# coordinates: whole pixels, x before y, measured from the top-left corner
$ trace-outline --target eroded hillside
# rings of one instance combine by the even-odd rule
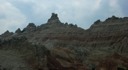
[[[120,18],[113,16],[109,18],[104,21],[100,21],[100,20],[96,21],[89,29],[85,30],[81,28],[76,25],[66,23],[62,23],[59,19],[58,15],[52,12],[52,16],[48,19],[47,23],[37,26],[33,23],[29,23],[27,27],[25,27],[22,31],[19,27],[15,32],[15,33],[7,31],[3,34],[0,37],[0,56],[1,56],[0,60],[0,64],[2,69],[13,70],[96,70],[117,70],[121,69],[126,70],[128,69],[128,23],[128,17]]]

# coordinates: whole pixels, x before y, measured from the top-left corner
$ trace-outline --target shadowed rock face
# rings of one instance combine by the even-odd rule
[[[128,69],[128,61],[127,63],[128,58],[127,58],[116,53],[114,53],[114,54],[106,57],[105,59],[101,60],[100,61],[96,68],[96,70],[103,70],[101,69],[108,70],[124,70]]]
[[[59,19],[57,14],[53,13],[52,14],[52,15],[50,19],[49,18],[47,23],[53,23],[53,24],[57,23],[61,23]]]
[[[21,32],[27,33],[32,32],[36,30],[36,25],[33,23],[29,23],[27,27],[23,29],[23,31]]]
[[[120,18],[113,16],[112,17],[107,19],[104,21],[103,22],[99,20],[94,23],[90,28],[91,31],[96,32],[102,32],[100,31],[105,32],[117,31],[121,31],[128,30],[128,28],[125,26],[128,26],[128,18],[124,17],[125,18]]]
[[[59,19],[57,14],[53,13],[52,14],[52,15],[46,24],[43,24],[39,26],[37,26],[33,23],[29,23],[27,27],[26,27],[22,30],[18,29],[15,33],[12,33],[8,31],[1,35],[0,38],[0,52],[4,53],[1,53],[0,64],[2,67],[7,69],[10,68],[10,70],[18,70],[21,66],[22,70],[95,70],[113,70],[124,69],[124,70],[128,69],[128,40],[128,17],[120,18],[113,16],[109,18],[104,21],[97,20],[89,29],[85,30],[81,28],[76,25],[66,23],[66,24],[62,23]],[[3,63],[3,59],[7,61]],[[14,66],[11,66],[11,62],[12,64]],[[13,59],[14,63],[12,61]],[[6,59],[9,58],[8,60]]]
[[[9,32],[8,30],[2,34],[1,37],[5,38],[10,36],[13,35],[13,32]]]
[[[23,32],[21,30],[20,28],[19,28],[14,32],[18,34]]]

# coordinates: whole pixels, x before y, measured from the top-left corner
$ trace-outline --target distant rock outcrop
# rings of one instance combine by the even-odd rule
[[[53,24],[57,23],[61,23],[59,19],[57,14],[53,13],[52,14],[52,15],[50,19],[49,18],[47,23],[55,23]]]
[[[23,29],[23,32],[32,32],[36,30],[36,25],[33,23],[29,23],[27,27]]]
[[[14,32],[18,34],[23,32],[21,30],[20,28],[19,28]]]
[[[89,30],[94,31],[92,32],[97,32],[101,31],[105,32],[118,31],[123,31],[121,30],[125,31],[123,30],[128,30],[127,25],[128,27],[128,18],[124,17],[126,18],[120,18],[113,16],[110,18],[109,18],[102,22],[103,21],[98,20],[91,26]]]
[[[2,34],[1,37],[6,38],[11,36],[12,34],[13,36],[13,32],[9,32],[8,30]]]

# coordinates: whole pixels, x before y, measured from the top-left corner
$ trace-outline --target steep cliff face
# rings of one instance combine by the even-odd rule
[[[52,16],[48,20],[46,24],[43,24],[39,26],[37,26],[33,23],[29,23],[27,27],[26,26],[23,30],[17,29],[14,34],[8,31],[1,35],[0,38],[0,51],[1,53],[4,49],[6,54],[2,54],[8,56],[7,50],[8,51],[9,50],[13,51],[14,54],[18,53],[19,56],[16,56],[17,59],[21,60],[20,62],[17,61],[19,60],[14,61],[22,64],[18,66],[26,65],[27,68],[21,70],[71,70],[91,70],[95,69],[100,70],[111,70],[117,70],[118,68],[127,69],[128,69],[127,63],[128,64],[127,60],[128,54],[128,27],[127,29],[128,23],[128,17],[120,18],[113,16],[109,18],[104,21],[99,21],[101,20],[96,21],[89,29],[85,30],[81,28],[76,25],[66,23],[62,23],[59,19],[57,14],[53,13],[52,12]],[[15,70],[16,66],[12,66],[15,67],[10,70]],[[2,64],[1,63],[2,66],[7,67]],[[25,62],[23,64],[21,61]],[[113,66],[109,68],[108,69],[109,66]],[[23,58],[21,59],[18,58]]]

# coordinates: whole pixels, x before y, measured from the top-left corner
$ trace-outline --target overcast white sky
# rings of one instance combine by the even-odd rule
[[[32,22],[36,24],[37,25],[39,25],[47,22],[48,18],[50,17],[53,12],[58,14],[59,17],[62,22],[66,22],[76,24],[80,27],[84,28],[85,29],[89,28],[92,23],[93,25],[93,22],[99,19],[103,20],[107,18],[113,16],[111,15],[115,15],[119,17],[128,16],[128,0],[0,0],[0,34],[6,31],[7,30],[11,31],[15,31],[17,28],[21,28],[21,29],[25,27],[29,22]]]

